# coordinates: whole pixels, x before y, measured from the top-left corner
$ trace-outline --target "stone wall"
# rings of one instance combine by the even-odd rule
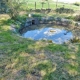
[[[28,18],[26,21],[25,26],[23,27],[27,27],[33,25],[38,25],[39,23],[39,19],[37,18]]]

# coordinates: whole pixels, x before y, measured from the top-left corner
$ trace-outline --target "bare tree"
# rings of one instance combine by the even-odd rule
[[[16,17],[19,13],[20,5],[21,5],[18,1],[20,0],[10,0],[6,1],[8,0],[4,0],[6,5],[8,6],[8,13],[10,16],[10,17],[14,19],[15,17],[16,19]]]

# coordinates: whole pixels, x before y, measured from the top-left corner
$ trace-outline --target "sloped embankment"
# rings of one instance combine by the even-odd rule
[[[73,43],[60,45],[51,43],[52,42],[40,41],[34,41],[26,39],[23,38],[18,36],[14,33],[10,31],[10,26],[6,24],[3,24],[2,26],[3,20],[3,19],[0,19],[0,51],[0,80],[79,80],[80,78],[80,67],[79,69],[80,63],[80,45],[79,43],[75,44]],[[5,16],[4,18],[5,21]]]

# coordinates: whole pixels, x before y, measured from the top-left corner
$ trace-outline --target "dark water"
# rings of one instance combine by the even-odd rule
[[[51,28],[41,28],[43,29],[32,30],[28,31],[22,35],[24,38],[30,38],[34,40],[39,40],[43,39],[48,40],[52,40],[53,42],[54,43],[61,44],[70,40],[70,38],[71,40],[73,36],[71,32],[68,31],[63,29]]]

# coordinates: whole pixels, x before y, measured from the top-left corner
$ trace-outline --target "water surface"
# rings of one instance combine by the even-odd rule
[[[63,29],[53,28],[41,28],[43,29],[31,30],[26,32],[21,35],[25,38],[30,38],[34,40],[39,40],[43,39],[48,40],[52,40],[53,42],[54,43],[61,44],[70,40],[70,38],[71,40],[73,36],[71,32]]]

